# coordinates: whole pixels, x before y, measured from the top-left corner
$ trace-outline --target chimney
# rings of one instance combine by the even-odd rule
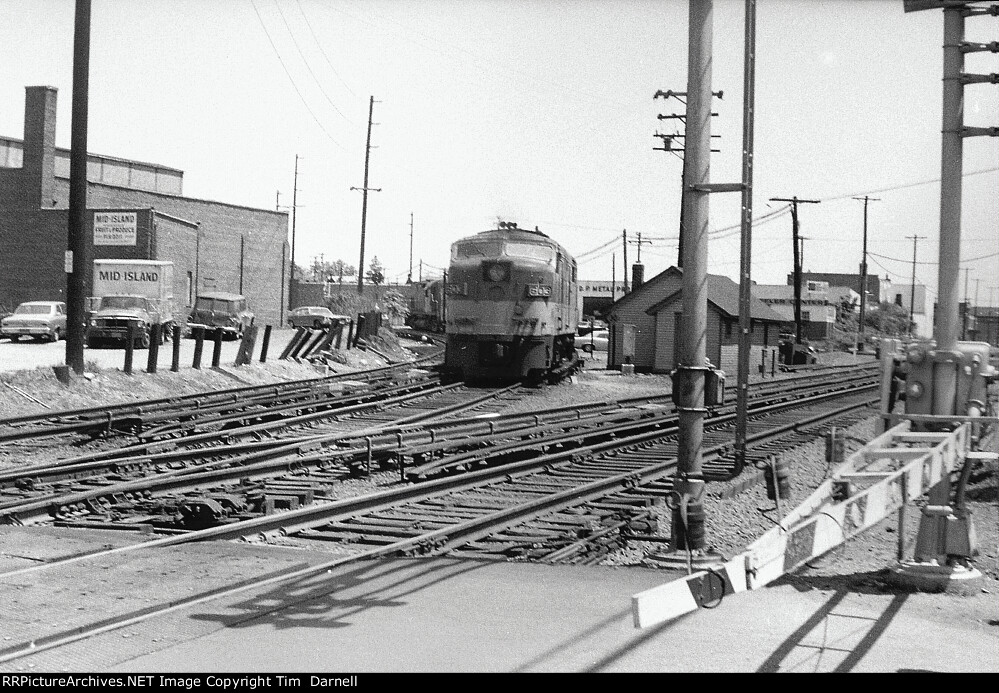
[[[52,207],[54,188],[56,114],[57,88],[49,86],[26,87],[24,138],[22,173],[25,177],[26,187],[29,192],[28,202],[43,208]]]
[[[644,282],[644,265],[640,263],[635,263],[632,267],[632,290],[635,290],[641,286]]]

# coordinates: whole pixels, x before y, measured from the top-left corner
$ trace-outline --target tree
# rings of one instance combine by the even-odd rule
[[[391,319],[395,319],[404,320],[409,313],[408,300],[398,291],[393,289],[385,292],[382,298],[383,306],[383,311],[389,315]]]
[[[385,277],[382,265],[376,256],[374,256],[367,272],[365,275],[366,280],[376,287],[384,283]]]
[[[325,261],[324,256],[313,257],[308,274],[312,280],[317,282],[332,281],[338,281],[341,276],[352,276],[356,274],[354,266],[350,265],[339,259],[331,262]],[[299,267],[300,274],[298,276],[306,276],[306,272]]]

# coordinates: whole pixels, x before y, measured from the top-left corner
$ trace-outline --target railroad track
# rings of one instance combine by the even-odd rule
[[[371,494],[337,500],[188,533],[166,536],[88,555],[74,556],[3,574],[5,584],[19,584],[36,571],[85,571],[94,560],[108,561],[131,554],[194,541],[238,539],[302,544],[337,544],[340,555],[323,562],[159,603],[146,604],[142,609],[110,614],[99,622],[75,623],[70,628],[42,624],[32,637],[6,643],[0,650],[0,663],[189,606],[318,575],[364,559],[395,555],[439,555],[451,552],[481,556],[522,556],[551,561],[593,560],[605,547],[614,547],[623,529],[641,529],[648,520],[649,504],[672,492],[671,477],[675,470],[675,441],[667,430],[640,432],[570,450],[550,450],[542,456],[463,474],[448,475]],[[784,447],[801,441],[807,432],[844,416],[858,418],[869,416],[875,385],[863,389],[820,394],[803,400],[773,403],[753,411],[748,440],[753,456],[766,457],[768,445]],[[731,413],[707,421],[704,447],[705,469],[719,477],[730,471],[725,458],[731,447]]]
[[[413,361],[366,370],[271,384],[250,386],[136,402],[26,415],[0,419],[0,451],[5,445],[29,441],[33,443],[51,438],[61,439],[58,444],[65,445],[68,440],[90,439],[117,434],[135,434],[142,440],[180,434],[199,426],[226,425],[271,408],[275,415],[323,406],[329,403],[337,385],[359,381],[370,384],[389,382],[400,374],[437,362],[441,355],[434,353]]]
[[[108,528],[184,530],[296,507],[335,496],[340,479],[369,473],[375,465],[398,464],[409,481],[532,456],[555,446],[563,449],[677,425],[667,396],[636,398],[612,404],[593,404],[559,409],[540,414],[499,415],[482,410],[486,405],[504,405],[503,395],[530,396],[532,391],[513,386],[476,395],[464,389],[457,401],[425,400],[417,411],[399,419],[401,408],[392,410],[394,420],[361,419],[365,428],[332,435],[211,447],[174,449],[106,460],[87,459],[0,474],[0,487],[8,497],[0,502],[0,522],[24,524],[54,520],[65,525]],[[837,391],[870,380],[870,372],[861,370],[846,378],[842,372],[783,381],[783,385],[766,384],[753,391],[755,408],[787,400],[817,387]],[[474,418],[446,420],[451,415],[474,408],[479,412]],[[732,414],[734,407],[728,406],[715,414]],[[421,463],[406,467],[407,458]],[[434,423],[415,425],[423,419]]]

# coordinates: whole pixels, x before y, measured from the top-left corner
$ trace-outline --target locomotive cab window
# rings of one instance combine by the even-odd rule
[[[502,244],[498,241],[477,241],[453,245],[452,250],[452,260],[467,258],[488,257],[496,257],[500,255],[502,248]]]
[[[555,259],[555,251],[550,247],[542,245],[527,243],[511,242],[507,242],[504,247],[504,251],[507,256],[517,258],[527,259],[550,263]]]

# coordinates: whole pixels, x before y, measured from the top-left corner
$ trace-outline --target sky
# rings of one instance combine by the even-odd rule
[[[92,0],[88,150],[182,169],[186,196],[268,209],[295,204],[296,262],[304,267],[315,257],[358,264],[362,209],[364,176],[369,104],[373,98],[364,265],[377,256],[389,281],[405,281],[412,265],[412,278],[439,276],[454,240],[495,227],[498,218],[548,233],[577,257],[581,279],[622,279],[622,231],[650,242],[628,247],[629,265],[640,252],[647,278],[676,263],[682,163],[679,154],[661,151],[657,134],[683,133],[680,121],[657,116],[684,113],[681,100],[653,98],[658,90],[686,91],[688,4],[680,0]],[[753,280],[782,285],[792,268],[791,217],[774,196],[821,200],[799,206],[805,271],[857,273],[862,255],[864,204],[852,197],[872,196],[868,209],[869,271],[903,285],[912,281],[913,235],[926,237],[917,243],[915,277],[936,298],[939,227],[943,14],[939,9],[904,14],[901,0],[758,0],[754,193]],[[74,3],[70,0],[0,0],[0,136],[23,137],[24,87],[45,84],[58,88],[57,147],[70,147]],[[973,304],[999,305],[999,137],[965,138],[961,270]],[[712,89],[723,94],[714,104],[711,182],[739,182],[741,167],[744,0],[714,0]],[[708,271],[738,279],[740,195],[729,193],[711,196]],[[999,86],[984,84],[965,87],[965,125],[999,126]],[[968,18],[967,41],[999,41],[996,18]],[[982,52],[966,56],[966,72],[999,73],[999,56]]]

